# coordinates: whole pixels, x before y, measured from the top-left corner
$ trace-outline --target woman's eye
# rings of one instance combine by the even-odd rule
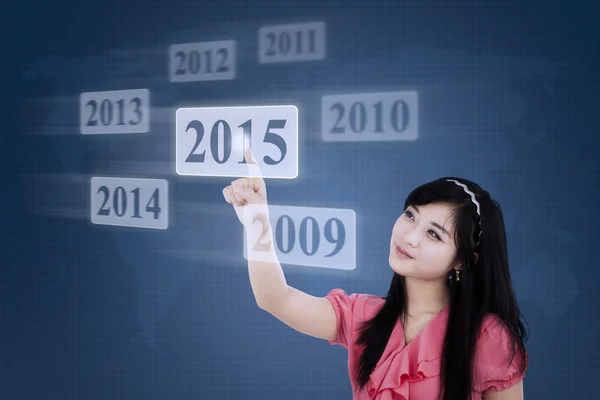
[[[432,236],[437,239],[440,240],[440,237],[439,236],[435,231],[431,230],[429,232],[431,235]]]
[[[413,219],[413,216],[411,212],[409,211],[405,211],[404,213],[408,218]]]

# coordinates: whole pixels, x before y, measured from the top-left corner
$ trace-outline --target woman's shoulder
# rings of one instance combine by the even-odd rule
[[[502,319],[495,314],[491,313],[487,313],[483,319],[479,330],[477,342],[479,346],[499,345],[508,341],[510,343],[513,336],[510,330]]]
[[[331,290],[325,297],[330,300],[336,309],[340,309],[342,311],[349,311],[354,314],[358,313],[364,318],[368,318],[375,312],[379,310],[386,300],[383,297],[364,293],[353,293],[349,294],[344,290],[340,288],[336,288]]]
[[[512,351],[513,336],[510,330],[501,318],[494,314],[488,313],[483,318],[477,337],[477,344],[476,348],[478,356],[484,357],[489,360],[491,358],[496,357],[503,360],[506,358],[506,352],[511,353]]]
[[[494,313],[486,313],[482,320],[480,331],[480,336],[484,333],[490,334],[491,333],[501,333],[503,332],[508,333],[508,329],[505,324],[503,320]]]
[[[344,289],[340,288],[334,288],[327,293],[326,297],[330,297],[334,296],[339,297],[346,297],[355,300],[359,299],[366,300],[370,299],[373,300],[379,300],[384,301],[385,299],[383,297],[371,294],[363,293],[352,293],[348,294]]]
[[[475,359],[476,372],[475,377],[481,388],[481,392],[501,390],[508,387],[515,383],[524,377],[525,371],[521,372],[521,363],[523,359],[513,335],[510,330],[502,320],[496,314],[488,314],[483,319],[477,340]]]
[[[330,341],[331,344],[340,344],[347,348],[356,341],[357,328],[362,322],[373,317],[381,307],[385,300],[380,297],[372,295],[359,293],[354,293],[349,295],[342,289],[333,289],[325,296],[331,303],[335,312],[338,334],[338,338],[334,341]]]

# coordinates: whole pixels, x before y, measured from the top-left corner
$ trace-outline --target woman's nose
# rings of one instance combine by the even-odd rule
[[[407,232],[402,238],[405,243],[412,247],[417,247],[418,245],[418,241],[416,237],[417,236],[414,230],[413,231]]]

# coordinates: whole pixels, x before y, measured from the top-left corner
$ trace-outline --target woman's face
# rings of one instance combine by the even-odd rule
[[[401,276],[422,280],[432,280],[447,279],[447,272],[459,265],[457,258],[457,248],[454,241],[454,221],[450,216],[453,208],[446,204],[430,204],[419,206],[409,206],[398,219],[394,225],[391,238],[389,262],[392,269]],[[403,252],[409,255],[402,255]]]

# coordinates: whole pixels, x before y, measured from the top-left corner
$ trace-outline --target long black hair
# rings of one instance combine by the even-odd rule
[[[511,334],[512,356],[518,351],[521,362],[521,374],[527,367],[527,354],[524,343],[527,339],[527,332],[513,292],[508,262],[506,234],[502,211],[498,203],[490,198],[489,193],[473,182],[461,178],[445,177],[425,184],[413,190],[407,197],[404,208],[435,203],[452,205],[455,222],[455,242],[457,246],[457,257],[463,267],[460,274],[460,281],[456,282],[454,270],[450,271],[448,281],[450,293],[450,301],[447,328],[442,351],[440,378],[440,400],[466,400],[470,398],[472,387],[472,372],[477,336],[485,316],[490,313],[498,317]],[[407,316],[407,298],[404,278],[395,272],[383,306],[373,318],[363,323],[357,343],[363,350],[359,362],[357,377],[359,388],[364,387],[383,353],[398,319]],[[459,181],[473,192],[480,205],[480,217],[476,210],[476,206],[463,188],[448,179]],[[474,261],[473,252],[478,253],[478,259]]]

